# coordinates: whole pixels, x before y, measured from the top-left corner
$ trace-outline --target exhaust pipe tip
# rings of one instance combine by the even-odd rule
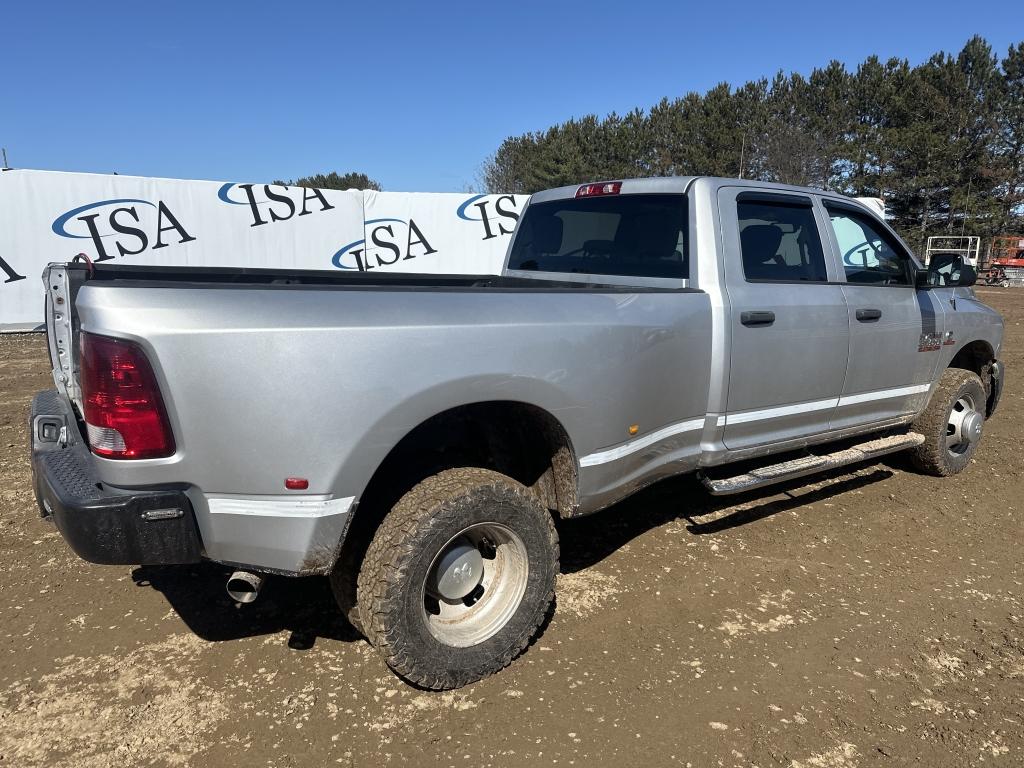
[[[231,599],[239,603],[246,604],[254,602],[257,598],[264,580],[263,576],[254,573],[243,571],[236,571],[227,579],[226,590]]]

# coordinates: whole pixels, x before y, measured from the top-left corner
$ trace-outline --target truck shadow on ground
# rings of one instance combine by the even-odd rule
[[[693,475],[661,481],[604,511],[581,518],[558,521],[561,550],[561,572],[572,573],[591,567],[645,532],[678,520],[686,520],[686,531],[695,536],[725,532],[809,504],[822,501],[892,477],[894,472],[882,464],[851,474],[851,467],[751,492],[724,497],[712,497]],[[226,593],[225,584],[233,568],[211,563],[186,566],[139,567],[131,574],[136,585],[160,591],[193,633],[207,641],[225,641],[289,631],[288,647],[299,652],[311,649],[318,638],[349,642],[362,639],[337,608],[327,577],[288,578],[268,577],[256,603],[238,606]],[[902,461],[894,458],[888,465],[902,470]],[[722,515],[734,505],[742,508]]]
[[[561,546],[561,572],[572,573],[590,567],[635,538],[652,529],[681,519],[686,521],[686,530],[694,536],[721,533],[733,528],[754,523],[774,515],[831,498],[891,478],[895,473],[885,466],[878,465],[852,475],[853,466],[740,494],[718,497],[710,495],[695,476],[689,475],[662,481],[603,511],[582,518],[558,521]],[[730,513],[720,514],[731,507],[742,507]],[[901,464],[893,461],[892,468],[902,468]],[[812,483],[817,487],[807,490],[808,483]]]
[[[248,605],[237,605],[226,593],[225,584],[233,568],[212,563],[188,566],[139,567],[133,571],[132,578],[139,587],[150,587],[161,592],[189,629],[204,640],[213,641],[234,640],[289,631],[288,647],[299,652],[312,648],[318,637],[347,642],[362,638],[337,608],[327,577],[290,578],[273,576],[266,579],[258,600]]]

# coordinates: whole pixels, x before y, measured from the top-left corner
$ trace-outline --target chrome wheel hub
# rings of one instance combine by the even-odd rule
[[[972,444],[980,440],[982,433],[984,417],[976,408],[972,397],[965,395],[955,402],[948,418],[946,443],[948,451],[952,454],[961,454],[967,451]]]
[[[479,549],[467,540],[453,542],[444,552],[433,570],[431,587],[433,592],[440,598],[450,602],[464,599],[468,595],[473,592],[480,582],[483,574],[483,558]]]

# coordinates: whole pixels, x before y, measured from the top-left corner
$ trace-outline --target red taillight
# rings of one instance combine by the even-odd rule
[[[80,369],[85,419],[90,447],[95,454],[106,458],[137,459],[166,457],[174,453],[175,446],[159,390],[151,367],[143,352],[135,343],[82,332]]]
[[[622,182],[604,182],[584,185],[578,188],[575,197],[577,198],[595,196],[618,194],[620,193]]]

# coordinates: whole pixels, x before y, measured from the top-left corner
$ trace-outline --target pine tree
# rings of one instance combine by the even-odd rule
[[[617,178],[669,175],[739,176],[833,189],[849,194],[884,197],[891,220],[912,245],[922,247],[929,234],[973,234],[985,236],[1024,228],[1024,42],[1011,47],[1001,62],[984,39],[974,36],[956,56],[940,52],[914,68],[904,59],[868,57],[851,72],[836,60],[806,76],[780,72],[770,82],[761,78],[736,88],[722,82],[703,94],[691,92],[674,99],[665,98],[645,112],[637,108],[625,115],[583,116],[540,131],[507,138],[481,168],[484,186],[491,191],[529,193],[548,187]]]
[[[352,189],[381,191],[381,184],[363,173],[353,172],[342,174],[333,171],[326,174],[317,174],[287,182],[278,180],[273,183],[284,186],[290,186],[309,187],[319,189],[347,190]]]

